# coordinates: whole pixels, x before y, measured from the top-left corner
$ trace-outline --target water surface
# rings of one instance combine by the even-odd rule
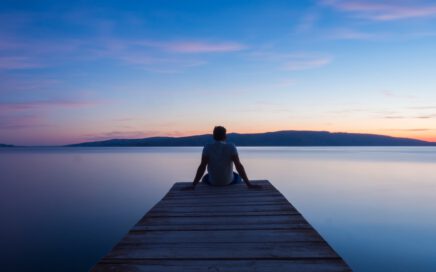
[[[2,271],[86,271],[115,244],[170,187],[175,181],[191,181],[200,159],[201,147],[145,147],[136,148],[0,148],[0,215],[2,219],[0,224],[1,258]],[[250,178],[255,179],[268,179],[283,193],[346,261],[356,271],[436,271],[436,148],[422,147],[288,147],[252,147],[240,149],[240,156]]]

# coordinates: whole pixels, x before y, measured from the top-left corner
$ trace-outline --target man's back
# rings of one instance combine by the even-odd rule
[[[231,183],[233,179],[233,157],[238,154],[235,145],[227,143],[223,141],[215,141],[214,143],[208,144],[204,147],[203,152],[203,156],[207,157],[209,162],[207,167],[209,175],[209,182],[213,185],[227,185]]]
[[[214,143],[208,144],[204,147],[201,162],[197,170],[192,186],[184,190],[193,190],[203,177],[203,178],[203,182],[212,185],[227,185],[237,183],[242,179],[249,188],[261,188],[260,186],[251,184],[243,166],[239,159],[235,145],[226,143],[225,141],[227,137],[225,128],[221,126],[216,126],[213,131],[213,137],[215,141]],[[239,174],[233,173],[233,162]],[[209,174],[202,177],[207,167]]]

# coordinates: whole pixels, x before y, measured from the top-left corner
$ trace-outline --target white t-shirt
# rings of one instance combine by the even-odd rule
[[[233,180],[233,162],[232,157],[237,154],[237,150],[234,144],[227,143],[223,141],[216,141],[213,143],[207,144],[204,146],[202,155],[208,158],[209,162],[207,168],[209,175],[209,182],[213,185],[226,185],[230,184]]]

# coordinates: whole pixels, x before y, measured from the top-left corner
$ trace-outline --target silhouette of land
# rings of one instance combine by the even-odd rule
[[[228,134],[228,141],[240,146],[436,146],[436,142],[430,142],[408,138],[401,138],[382,135],[372,134],[344,133],[333,133],[325,131],[279,131],[275,132],[247,134],[232,133]],[[100,147],[147,146],[202,146],[211,141],[211,135],[207,134],[203,135],[198,135],[183,137],[152,137],[140,139],[114,139],[102,141],[86,142],[77,144],[67,145],[73,147]]]
[[[3,144],[0,143],[0,147],[13,147],[13,145]]]

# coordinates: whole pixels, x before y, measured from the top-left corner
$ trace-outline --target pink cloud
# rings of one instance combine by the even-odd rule
[[[387,90],[381,91],[381,92],[385,97],[399,98],[416,99],[417,97],[413,95],[410,95],[400,94]]]
[[[282,68],[286,70],[293,71],[306,70],[319,68],[329,64],[333,61],[333,57],[329,55],[319,53],[307,52],[281,53],[271,52],[266,52],[260,51],[258,52],[254,52],[250,54],[250,57],[255,60],[277,62],[282,63]]]
[[[22,44],[12,40],[5,38],[4,36],[0,36],[0,50],[7,50],[16,49],[18,47],[22,46]]]
[[[196,134],[198,134],[198,131],[190,132],[171,131],[157,130],[136,130],[132,131],[126,130],[117,130],[113,131],[109,131],[97,133],[81,135],[81,139],[84,141],[98,141],[112,139],[139,139],[151,137],[178,137]]]
[[[310,30],[314,27],[320,16],[316,13],[314,12],[310,12],[312,13],[308,13],[302,17],[296,28],[296,32],[305,32]]]
[[[338,0],[322,0],[321,2],[326,5],[331,6],[339,10],[352,13],[358,17],[374,20],[381,21],[397,20],[402,19],[427,17],[436,16],[436,5],[422,4],[416,4],[416,2],[392,1],[360,1]]]
[[[26,57],[0,57],[0,69],[23,69],[40,68],[44,66],[44,65]]]
[[[203,65],[207,63],[206,61],[195,59],[161,57],[157,57],[151,56],[141,53],[122,53],[115,57],[124,63],[138,66],[143,68],[148,71],[162,73],[175,73],[179,72],[184,69]]]
[[[0,104],[0,111],[18,111],[36,109],[43,109],[60,107],[61,108],[75,108],[82,107],[91,106],[96,104],[96,102],[84,101],[79,101],[57,100],[47,100],[43,101],[19,102],[13,102],[9,103],[5,102]]]
[[[34,91],[43,90],[58,85],[61,81],[56,79],[48,78],[41,78],[41,76],[35,77],[24,75],[17,75],[13,76],[8,74],[9,75],[0,75],[0,82],[1,92],[3,93],[19,91]]]
[[[0,70],[7,70],[30,69],[42,68],[52,66],[61,63],[66,59],[80,59],[81,55],[80,50],[84,43],[84,42],[78,40],[64,39],[54,40],[28,39],[16,37],[9,35],[4,35],[0,33]]]
[[[284,66],[285,69],[291,71],[295,71],[313,69],[320,68],[327,65],[332,62],[332,57],[328,56],[305,55],[297,55],[295,56],[290,58]]]
[[[238,43],[217,43],[211,44],[213,43],[193,42],[178,42],[174,43],[167,44],[163,47],[169,51],[185,53],[209,53],[230,52],[243,50],[246,47]]]
[[[219,53],[228,52],[241,51],[247,47],[239,43],[233,42],[220,42],[214,43],[195,41],[188,41],[170,42],[148,41],[143,41],[139,43],[146,46],[154,47],[166,51],[174,52],[179,53]]]
[[[38,116],[32,115],[18,115],[16,116],[0,116],[0,130],[11,129],[21,129],[25,128],[44,127],[49,125],[45,124],[43,119]]]
[[[0,70],[33,69],[61,65],[66,62],[81,61],[92,61],[98,59],[111,59],[119,61],[126,64],[131,64],[153,72],[174,73],[192,67],[203,65],[208,61],[196,59],[188,59],[186,55],[190,55],[204,53],[218,53],[231,52],[243,50],[245,46],[236,42],[229,42],[181,41],[135,40],[120,39],[115,37],[108,37],[102,38],[97,37],[85,40],[71,39],[42,40],[38,39],[29,39],[17,37],[0,33]]]
[[[290,87],[295,85],[297,81],[294,79],[286,79],[281,81],[280,81],[272,85],[273,88],[283,88]]]
[[[327,33],[326,38],[330,39],[339,40],[374,40],[379,39],[387,35],[382,35],[370,33],[361,32],[356,30],[342,28],[344,29],[334,29]]]

